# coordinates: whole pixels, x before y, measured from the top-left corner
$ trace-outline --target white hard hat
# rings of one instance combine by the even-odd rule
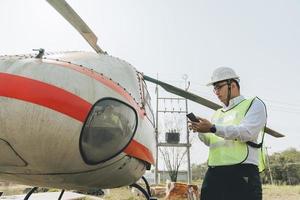
[[[220,68],[215,69],[213,73],[211,78],[211,82],[208,83],[207,86],[213,85],[213,84],[224,80],[233,79],[237,79],[235,80],[239,81],[239,77],[235,72],[234,70],[228,67],[218,67]]]

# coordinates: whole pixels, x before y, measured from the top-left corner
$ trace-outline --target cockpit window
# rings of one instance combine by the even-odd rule
[[[84,125],[81,133],[80,142],[80,148],[82,156],[84,160],[87,164],[97,164],[105,161],[112,158],[118,154],[128,145],[135,133],[137,125],[137,116],[136,112],[133,108],[126,104],[118,100],[110,98],[106,98],[99,101],[94,105]]]

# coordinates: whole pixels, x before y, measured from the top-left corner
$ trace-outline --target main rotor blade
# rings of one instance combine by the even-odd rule
[[[214,110],[221,108],[221,106],[213,102],[196,95],[187,91],[176,87],[166,83],[150,77],[145,75],[143,75],[144,79],[145,80],[159,85],[169,92],[185,98],[200,104],[205,106]]]
[[[273,136],[277,138],[284,137],[286,136],[282,134],[267,127],[266,126],[265,132],[268,133],[268,134]]]
[[[143,75],[144,80],[154,83],[161,86],[163,88],[167,91],[190,100],[205,106],[214,110],[221,108],[221,106],[213,102],[194,94],[182,89],[176,87],[169,84],[150,77],[145,75]],[[282,137],[284,137],[284,135],[271,129],[267,127],[266,126],[265,132],[277,138]]]
[[[105,54],[106,52],[103,51],[97,44],[97,40],[98,40],[96,36],[88,26],[81,18],[72,8],[65,0],[47,0],[48,3],[58,12],[78,31],[90,45],[97,53]]]

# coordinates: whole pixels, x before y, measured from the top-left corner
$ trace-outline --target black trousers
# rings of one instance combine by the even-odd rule
[[[211,167],[207,170],[202,186],[201,191],[200,200],[262,200],[262,188],[258,168],[256,165],[248,164],[238,164],[240,165],[225,166]]]

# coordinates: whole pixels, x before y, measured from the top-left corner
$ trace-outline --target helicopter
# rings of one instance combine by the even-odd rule
[[[125,61],[108,54],[98,46],[96,36],[88,26],[65,0],[46,0],[56,10],[76,29],[95,51],[95,53],[74,51],[53,53],[38,48],[38,54],[0,56],[0,149],[0,179],[34,186],[59,188],[64,189],[88,190],[92,188],[113,188],[130,185],[141,190],[147,199],[151,198],[148,182],[143,178],[145,171],[150,169],[155,163],[155,123],[150,94],[147,89],[146,81],[159,85],[167,91],[215,110],[221,106],[204,98],[151,77],[144,74]],[[283,137],[283,135],[267,127],[265,132],[275,137]],[[136,182],[142,177],[146,183],[147,190],[142,189]],[[31,194],[38,187],[34,187],[25,198],[28,199]]]

